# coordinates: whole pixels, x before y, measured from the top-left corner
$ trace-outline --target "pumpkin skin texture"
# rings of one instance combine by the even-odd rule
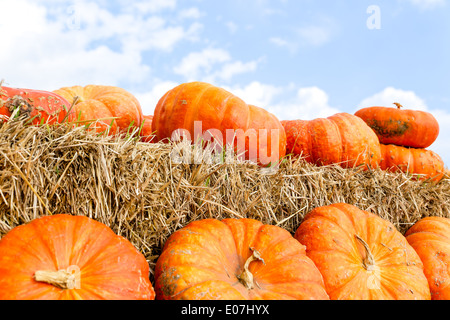
[[[420,258],[401,233],[388,221],[383,219],[378,216],[348,204],[340,203],[316,208],[307,214],[297,230],[294,237],[307,248],[307,255],[313,260],[323,276],[327,292],[332,300],[430,300],[430,291]]]
[[[312,261],[306,256],[304,247],[294,239],[290,233],[280,227],[265,225],[257,220],[245,219],[225,219],[221,221],[214,219],[207,219],[195,221],[172,234],[166,242],[155,268],[155,288],[157,300],[270,300],[314,299],[329,300],[328,296],[324,290],[322,277]]]
[[[45,216],[14,228],[0,240],[0,300],[153,300],[155,295],[149,279],[149,266],[144,256],[126,239],[117,235],[106,225],[84,216],[75,216],[64,214]],[[79,274],[72,283],[64,271],[68,271],[73,276],[73,272],[79,270]]]
[[[431,113],[419,110],[401,109],[403,107],[396,102],[397,108],[385,107],[377,106],[365,108],[359,110],[354,114],[363,119],[375,132],[379,138],[380,143],[385,144],[391,144],[416,148],[427,148],[436,140],[439,134],[439,125],[436,119]]]
[[[286,151],[286,139],[283,126],[275,116],[262,108],[247,104],[243,100],[222,88],[203,82],[190,82],[179,85],[168,91],[159,101],[155,109],[152,125],[152,129],[155,133],[157,141],[171,139],[174,132],[179,129],[183,129],[189,132],[191,141],[196,142],[207,132],[213,137],[208,141],[215,140],[219,146],[229,145],[233,146],[235,153],[242,156],[246,160],[254,161],[262,165],[268,165],[276,162],[284,156]],[[267,130],[267,140],[263,139],[260,130]],[[201,123],[201,131],[196,130],[196,124]]]
[[[444,163],[441,157],[436,153],[430,150],[415,148],[408,148],[400,146],[380,144],[382,157],[380,163],[380,169],[384,170],[397,171],[417,175],[419,180],[424,180],[429,178],[433,181],[438,182],[444,177],[445,172]]]
[[[346,113],[339,113],[327,118],[319,118],[311,120],[285,120],[281,122],[285,129],[287,140],[287,154],[291,153],[294,155],[300,155],[308,162],[321,166],[333,164],[338,164],[346,169],[364,164],[371,167],[377,167],[381,156],[378,138],[372,130],[359,118],[353,115]]]
[[[144,115],[143,118],[143,122],[141,132],[141,141],[144,142],[153,142],[151,141],[155,139],[154,138],[152,129],[152,125],[153,115]]]
[[[143,117],[142,110],[138,100],[129,92],[121,88],[115,86],[94,85],[80,86],[64,87],[54,91],[65,98],[71,103],[75,103],[73,109],[70,113],[70,121],[79,121],[82,123],[91,123],[95,122],[95,131],[102,132],[109,130],[109,133],[114,134],[118,132],[122,133],[126,133],[130,126],[140,127]]]
[[[415,223],[405,234],[408,243],[413,247],[420,257],[424,265],[424,272],[427,278],[430,287],[432,300],[450,300],[450,219],[442,217],[426,217]]]
[[[40,90],[15,88],[0,86],[0,120],[8,120],[15,108],[19,108],[19,116],[25,116],[29,119],[33,119],[30,123],[37,125],[41,123],[53,124],[63,122],[66,117],[71,104],[63,97],[54,93]]]

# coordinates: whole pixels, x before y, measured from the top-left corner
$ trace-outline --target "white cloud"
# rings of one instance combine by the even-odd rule
[[[143,1],[130,5],[123,0],[123,8],[109,10],[106,2],[93,2],[82,0],[63,4],[59,1],[47,0],[37,2],[29,0],[16,0],[2,6],[2,19],[0,19],[0,33],[2,37],[2,50],[0,50],[0,77],[12,86],[23,87],[33,87],[45,90],[53,90],[63,86],[90,83],[120,85],[125,83],[130,86],[141,83],[151,78],[151,69],[142,59],[143,53],[149,51],[170,52],[180,43],[186,41],[197,41],[202,25],[193,20],[183,24],[167,20],[161,16],[152,14],[164,9],[172,10],[177,1]]]
[[[225,25],[231,34],[233,34],[237,32],[238,30],[238,25],[232,21],[229,21],[225,23]]]
[[[329,104],[329,96],[325,91],[315,86],[310,87],[306,87],[298,89],[295,100],[290,102],[289,104],[277,106],[282,109],[282,112],[286,120],[297,119],[309,120],[317,118],[326,118],[340,112],[340,110],[334,107]]]
[[[197,19],[201,18],[204,14],[197,8],[196,7],[192,7],[192,8],[185,9],[180,11],[178,15],[179,18],[184,19]]]
[[[320,47],[330,42],[337,31],[339,29],[336,23],[330,19],[321,19],[324,21],[315,24],[293,29],[290,35],[276,36],[269,38],[269,42],[279,47],[288,49],[292,53],[296,53],[300,48],[309,47]]]
[[[258,65],[263,60],[260,59],[247,62],[237,61],[233,61],[229,52],[223,49],[211,48],[207,48],[198,52],[192,52],[183,58],[180,63],[173,68],[173,72],[184,77],[188,81],[198,81],[215,82],[219,80],[230,81],[234,75],[255,71]]]
[[[143,13],[153,13],[158,12],[164,9],[175,9],[177,2],[176,0],[147,0],[143,1],[135,1],[131,2],[127,1],[124,1],[126,5],[130,5],[135,8],[139,11]]]
[[[399,103],[408,109],[423,110],[427,110],[427,106],[424,100],[417,96],[414,91],[407,90],[397,89],[393,87],[388,87],[381,91],[363,100],[358,106],[358,108],[362,108],[374,106],[379,106],[392,107],[395,102]]]
[[[194,52],[190,53],[182,59],[179,65],[174,67],[173,71],[177,74],[184,76],[188,81],[197,80],[201,77],[202,74],[210,74],[216,64],[222,63],[230,60],[231,59],[230,55],[227,51],[222,49],[217,49],[209,48],[203,50],[199,52]]]
[[[250,104],[269,110],[276,97],[286,90],[285,88],[279,87],[273,86],[275,85],[266,84],[256,81],[254,81],[243,87],[235,86],[228,87],[224,86],[225,89],[231,92],[243,100],[248,104]]]
[[[446,5],[446,0],[406,0],[406,1],[415,6],[423,10],[434,9],[438,7],[441,7]]]
[[[272,113],[281,120],[293,120],[298,119],[309,120],[321,117],[327,117],[342,111],[337,108],[333,107],[329,104],[329,96],[325,91],[315,86],[298,88],[293,83],[283,87],[279,87],[254,81],[248,85],[240,88],[236,86],[227,89],[242,99],[247,103],[256,105],[265,109]],[[292,95],[293,93],[293,98],[284,98]]]
[[[316,46],[320,46],[328,42],[331,38],[332,30],[327,27],[321,26],[307,26],[309,27],[304,27],[297,30],[298,35],[299,35],[301,40],[304,44]]]
[[[158,102],[164,95],[168,91],[180,84],[172,81],[158,81],[153,85],[149,91],[145,92],[138,93],[134,93],[134,94],[140,103],[144,115],[154,115],[154,110]]]

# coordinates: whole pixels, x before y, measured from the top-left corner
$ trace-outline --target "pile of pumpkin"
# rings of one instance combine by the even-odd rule
[[[143,255],[126,239],[115,234],[109,227],[88,217],[61,214],[42,217],[14,228],[0,240],[0,299],[74,299],[207,300],[281,300],[285,299],[308,300],[358,300],[411,300],[450,299],[450,278],[448,266],[450,262],[450,218],[426,217],[414,224],[404,236],[388,221],[352,205],[340,203],[316,208],[307,214],[293,236],[287,231],[277,226],[267,225],[252,219],[206,219],[194,221],[172,234],[166,242],[154,270],[155,286],[149,280],[149,265]]]
[[[271,299],[450,299],[450,279],[448,266],[450,257],[450,222],[448,218],[429,217],[418,221],[404,236],[389,222],[375,215],[348,204],[335,204],[317,208],[307,214],[293,237],[287,230],[250,219],[200,220],[192,222],[169,237],[156,264],[154,288],[149,280],[149,264],[129,241],[117,235],[106,225],[86,217],[63,214],[43,217],[13,229],[0,240],[0,299]],[[360,110],[355,115],[340,113],[324,119],[281,121],[264,109],[250,105],[225,90],[203,82],[193,82],[180,85],[169,91],[158,101],[154,115],[144,117],[139,103],[133,95],[121,88],[95,85],[68,87],[49,92],[0,87],[0,121],[23,116],[35,125],[68,122],[111,134],[125,134],[133,128],[139,128],[143,141],[163,141],[171,138],[174,131],[183,129],[191,135],[195,134],[194,121],[201,121],[203,130],[218,130],[211,134],[212,138],[224,137],[228,128],[245,135],[246,143],[237,152],[264,166],[273,165],[271,154],[276,153],[279,162],[287,154],[294,154],[318,165],[338,164],[344,167],[395,169],[439,182],[445,172],[439,155],[425,149],[436,139],[439,129],[434,117],[424,112],[386,108],[372,108]],[[263,139],[259,130],[274,132]],[[408,155],[406,167],[403,158],[404,153]],[[249,144],[250,139],[256,139],[257,144]],[[256,145],[258,150],[249,150]]]
[[[182,130],[195,140],[200,139],[233,145],[233,151],[244,159],[255,162],[263,166],[276,165],[287,155],[301,156],[304,160],[320,166],[332,164],[337,164],[345,168],[380,168],[384,170],[401,171],[421,180],[429,179],[436,182],[442,179],[446,170],[440,156],[427,148],[435,141],[439,133],[439,125],[433,115],[424,111],[397,108],[383,107],[371,107],[358,110],[355,114],[339,113],[326,118],[282,121],[265,109],[246,104],[242,99],[223,89],[204,82],[192,82],[182,84],[168,91],[158,102],[153,115],[143,115],[139,102],[133,95],[122,88],[96,85],[66,87],[50,92],[9,88],[2,86],[0,92],[0,119],[18,115],[28,117],[32,123],[51,123],[68,121],[77,125],[89,126],[98,132],[106,132],[110,134],[125,134],[133,128],[139,128],[142,141],[159,142],[171,140],[174,133]],[[201,137],[194,126],[201,122]],[[227,130],[232,130],[234,136],[229,141]]]

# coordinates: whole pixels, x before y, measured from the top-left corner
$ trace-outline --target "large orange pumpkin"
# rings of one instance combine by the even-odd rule
[[[144,256],[126,239],[117,235],[106,225],[84,216],[76,216],[61,214],[36,219],[26,224],[16,227],[6,234],[0,241],[0,300],[94,300],[98,299],[115,300],[141,299],[146,300],[155,299],[154,291],[149,279],[149,266]]]
[[[118,132],[123,133],[130,129],[130,126],[139,127],[143,119],[143,116],[140,104],[134,95],[124,89],[115,86],[95,85],[88,85],[86,86],[80,86],[64,87],[54,91],[56,93],[62,96],[70,102],[74,104],[70,117],[70,121],[78,121],[82,123],[90,123],[94,127],[96,131],[101,132],[108,130],[109,133],[114,134]]]
[[[69,109],[71,105],[66,99],[59,95],[54,93],[40,90],[15,88],[0,86],[0,120],[6,120],[10,118],[14,110],[18,109],[18,117],[24,116],[28,119],[32,119],[31,123],[34,124],[46,123],[51,124],[61,122],[66,118]]]
[[[431,292],[431,298],[434,300],[450,300],[450,219],[443,217],[426,217],[417,222],[407,231],[405,235],[408,242],[416,251],[420,257],[424,265],[424,272],[428,280]]]
[[[332,300],[430,300],[430,290],[423,269],[423,264],[415,251],[408,243],[403,235],[388,221],[383,219],[378,216],[348,204],[340,203],[316,208],[307,214],[295,234],[295,238],[306,247],[308,257],[313,260],[323,276],[327,292]]]
[[[262,108],[247,104],[243,100],[222,88],[203,82],[191,82],[182,84],[168,91],[159,101],[155,109],[152,128],[156,135],[158,141],[173,138],[173,134],[180,130],[184,130],[189,133],[191,141],[197,142],[201,138],[215,140],[220,145],[228,145],[233,147],[236,154],[245,156],[245,160],[250,160],[265,165],[274,164],[285,155],[286,141],[284,130],[279,120],[272,114]],[[200,125],[201,129],[196,129],[196,125]],[[205,132],[210,134],[205,138]]]
[[[339,164],[345,168],[354,167],[362,164],[372,167],[377,167],[381,156],[380,151],[379,140],[373,131],[359,118],[353,115],[346,113],[339,113],[327,118],[319,118],[311,120],[285,120],[281,122],[285,129],[287,140],[287,148],[286,152],[295,155],[301,155],[307,161],[314,164],[319,165]]]
[[[295,240],[289,232],[277,226],[267,225],[252,219],[225,219],[221,221],[214,219],[205,219],[192,222],[169,237],[156,264],[155,273],[155,284],[156,298],[163,300],[257,300],[312,299],[329,300],[324,288],[322,277],[312,261],[305,255],[305,247]]]
[[[391,144],[409,147],[420,148],[427,148],[437,139],[439,132],[439,125],[436,119],[431,113],[425,111],[406,109],[402,109],[401,104],[395,103],[396,108],[375,106],[361,109],[354,114],[363,119],[375,132],[379,138],[381,144]]]
[[[433,151],[420,148],[408,148],[400,146],[380,144],[382,157],[380,163],[380,168],[383,170],[398,171],[415,175],[421,180],[428,179],[438,182],[443,178],[445,172],[444,163],[440,156]]]

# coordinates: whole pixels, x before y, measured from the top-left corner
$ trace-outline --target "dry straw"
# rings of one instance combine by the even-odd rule
[[[100,136],[81,127],[73,128],[68,125],[48,126],[27,126],[20,120],[0,123],[0,237],[16,226],[43,215],[66,213],[91,217],[111,227],[114,231],[130,240],[146,257],[152,270],[165,241],[173,232],[194,220],[209,218],[237,218],[246,217],[282,227],[293,233],[301,222],[305,214],[316,207],[341,202],[350,203],[391,221],[402,233],[419,219],[426,216],[450,217],[450,180],[448,176],[437,184],[418,182],[403,174],[375,170],[343,169],[339,166],[317,167],[298,159],[285,158],[279,169],[268,174],[256,165],[237,161],[230,164],[191,164],[177,163],[171,160],[172,145],[160,143],[144,143],[139,141],[137,130],[124,137]]]

